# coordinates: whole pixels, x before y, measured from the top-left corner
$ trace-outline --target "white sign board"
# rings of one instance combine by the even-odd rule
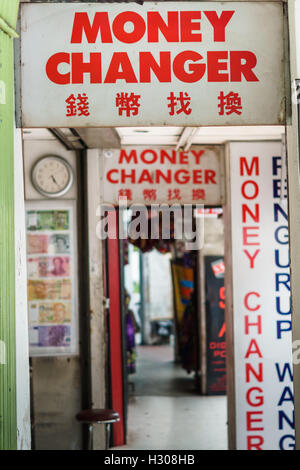
[[[157,204],[193,204],[220,205],[224,202],[223,198],[224,172],[223,167],[224,163],[222,146],[194,146],[188,151],[177,151],[171,147],[164,147],[124,147],[119,150],[108,149],[102,151],[102,183],[103,191],[102,202],[117,205],[126,198],[128,204],[142,204],[146,205]]]
[[[237,449],[260,450],[292,450],[294,446],[294,430],[292,366],[291,321],[287,198],[287,187],[285,167],[281,157],[282,148],[281,143],[270,143],[236,143],[230,145],[230,159],[232,234],[233,301],[236,423]]]
[[[285,120],[284,57],[284,24],[282,4],[273,2],[145,2],[144,5],[100,3],[82,4],[23,4],[21,10],[21,107],[23,127],[73,127],[169,125],[173,126],[282,124]]]

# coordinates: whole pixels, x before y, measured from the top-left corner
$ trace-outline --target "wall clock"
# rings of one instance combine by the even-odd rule
[[[73,184],[74,178],[73,170],[68,161],[61,157],[54,155],[46,155],[36,162],[32,169],[31,177],[34,188],[42,195],[49,198],[56,198],[66,194]]]

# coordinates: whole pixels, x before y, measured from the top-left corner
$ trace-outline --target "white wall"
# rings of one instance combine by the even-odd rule
[[[224,255],[224,224],[223,217],[219,218],[204,218],[204,241],[203,254],[204,256],[215,255]]]
[[[171,255],[169,254],[161,254],[155,249],[146,255],[148,259],[148,274],[147,278],[148,282],[148,301],[146,304],[146,316],[149,321],[154,320],[173,318],[173,309],[172,302],[173,294],[172,290],[171,271],[170,263]]]
[[[75,416],[81,408],[81,363],[79,355],[72,357],[32,357],[32,395],[35,425],[35,450],[79,450],[82,446],[82,428]],[[76,152],[67,150],[61,143],[54,138],[48,140],[35,138],[29,134],[25,134],[26,140],[23,141],[24,149],[24,174],[25,196],[26,201],[47,200],[34,189],[31,180],[32,167],[38,159],[46,155],[57,155],[66,159],[73,168],[75,179],[74,184],[66,194],[59,198],[58,202],[65,199],[76,200],[77,194]],[[26,323],[22,332],[27,341],[27,333],[28,327]],[[24,199],[23,186],[19,185],[19,189]],[[18,171],[23,171],[20,163]],[[51,201],[55,204],[55,198]]]

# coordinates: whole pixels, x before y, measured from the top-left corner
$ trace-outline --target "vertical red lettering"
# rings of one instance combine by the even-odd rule
[[[261,447],[264,442],[264,440],[263,436],[253,435],[251,436],[247,436],[247,450],[263,450],[262,447]]]
[[[259,158],[256,156],[252,158],[250,165],[249,166],[246,157],[240,157],[240,175],[243,176],[244,176],[244,171],[246,172],[248,176],[251,176],[254,170],[257,177],[259,174]]]
[[[261,363],[258,364],[258,371],[255,370],[253,366],[249,363],[246,363],[246,382],[249,383],[250,381],[250,373],[252,373],[252,374],[258,382],[263,382],[263,364]]]
[[[258,248],[252,255],[250,254],[248,250],[243,250],[243,251],[246,255],[250,261],[250,269],[253,269],[254,267],[254,262],[256,258],[260,251]]]

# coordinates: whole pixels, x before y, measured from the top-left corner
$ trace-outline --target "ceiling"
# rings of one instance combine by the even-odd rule
[[[266,140],[281,139],[282,134],[284,134],[284,126],[237,126],[233,127],[200,127],[196,128],[188,127],[130,127],[116,128],[121,138],[122,145],[142,145],[147,144],[175,145],[179,144],[184,132],[186,133],[185,139],[183,139],[183,143],[190,138],[190,144],[210,144],[223,143],[234,140],[255,140],[259,139]]]
[[[121,127],[115,128],[116,134],[120,139],[120,145],[160,145],[173,146],[177,149],[183,147],[186,151],[192,144],[221,144],[230,141],[259,140],[280,140],[285,131],[284,126],[243,126],[221,127],[166,127]],[[77,133],[76,130],[67,128],[51,129],[32,128],[23,130],[23,136],[25,140],[50,140],[60,138],[65,139],[70,148],[82,148],[83,142],[91,148],[88,141]],[[94,129],[93,135],[97,134],[97,129]],[[104,131],[99,128],[99,133]],[[114,147],[116,146],[114,141]]]

